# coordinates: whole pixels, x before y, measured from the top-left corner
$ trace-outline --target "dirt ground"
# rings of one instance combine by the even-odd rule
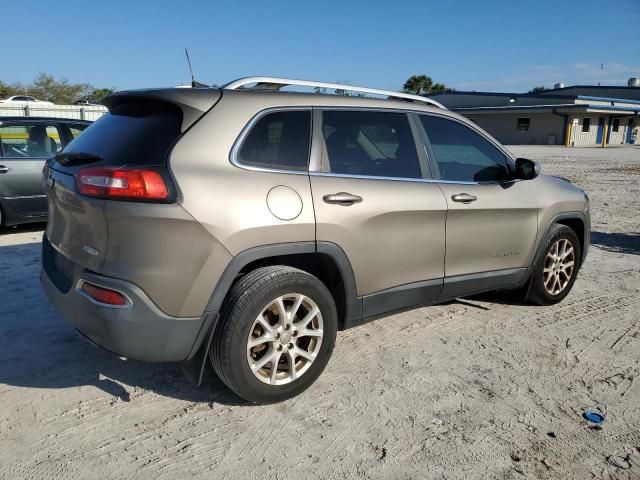
[[[510,304],[506,295],[491,294],[396,315],[339,333],[334,356],[317,383],[300,397],[275,406],[250,407],[233,395],[209,372],[204,386],[194,390],[175,366],[124,362],[87,344],[50,308],[38,283],[41,226],[2,230],[0,241],[0,479],[91,478],[112,479],[259,478],[263,479],[390,478],[414,479],[437,478],[553,478],[557,479],[640,478],[640,148],[568,149],[557,147],[512,147],[518,155],[541,160],[544,172],[565,176],[589,192],[592,203],[592,247],[572,293],[561,305],[549,307]],[[608,416],[601,430],[593,429],[581,416],[586,409],[600,409]]]

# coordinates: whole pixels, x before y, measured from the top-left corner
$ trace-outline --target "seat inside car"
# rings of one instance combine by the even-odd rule
[[[56,153],[57,149],[57,145],[55,141],[47,135],[46,126],[40,125],[36,125],[31,127],[29,131],[28,148],[30,155],[34,156],[50,154]]]

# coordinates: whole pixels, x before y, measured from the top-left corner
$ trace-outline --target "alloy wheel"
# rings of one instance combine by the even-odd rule
[[[310,297],[296,293],[289,293],[281,296],[271,301],[258,315],[252,325],[247,342],[247,358],[251,371],[262,382],[272,385],[283,385],[295,381],[307,371],[318,355],[323,337],[323,320],[319,307]]]
[[[549,250],[546,257],[543,273],[544,288],[550,295],[558,295],[566,288],[570,281],[574,271],[575,263],[575,252],[572,244],[567,238],[561,238],[554,243]]]

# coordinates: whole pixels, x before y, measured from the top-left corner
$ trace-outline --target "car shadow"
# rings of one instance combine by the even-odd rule
[[[24,233],[42,231],[46,228],[46,222],[40,222],[36,223],[31,223],[23,224],[12,226],[0,226],[0,235],[6,235],[14,233]]]
[[[249,405],[221,382],[207,364],[203,384],[199,388],[191,383],[176,364],[153,364],[134,361],[124,361],[112,354],[97,348],[64,322],[49,303],[39,281],[40,267],[40,242],[17,245],[0,246],[0,341],[4,347],[0,351],[0,385],[32,388],[59,389],[86,386],[93,386],[122,401],[129,401],[133,392],[139,389],[152,391],[157,394],[192,402],[218,403],[228,405]]]
[[[591,245],[592,245],[607,251],[620,253],[633,254],[637,255],[640,254],[640,233],[610,233],[593,231],[591,234]]]

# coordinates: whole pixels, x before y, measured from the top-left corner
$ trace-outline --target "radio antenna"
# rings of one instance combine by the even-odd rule
[[[192,88],[206,88],[209,86],[196,81],[195,79],[189,54],[187,48],[185,48],[185,52],[191,77],[191,84]]]

